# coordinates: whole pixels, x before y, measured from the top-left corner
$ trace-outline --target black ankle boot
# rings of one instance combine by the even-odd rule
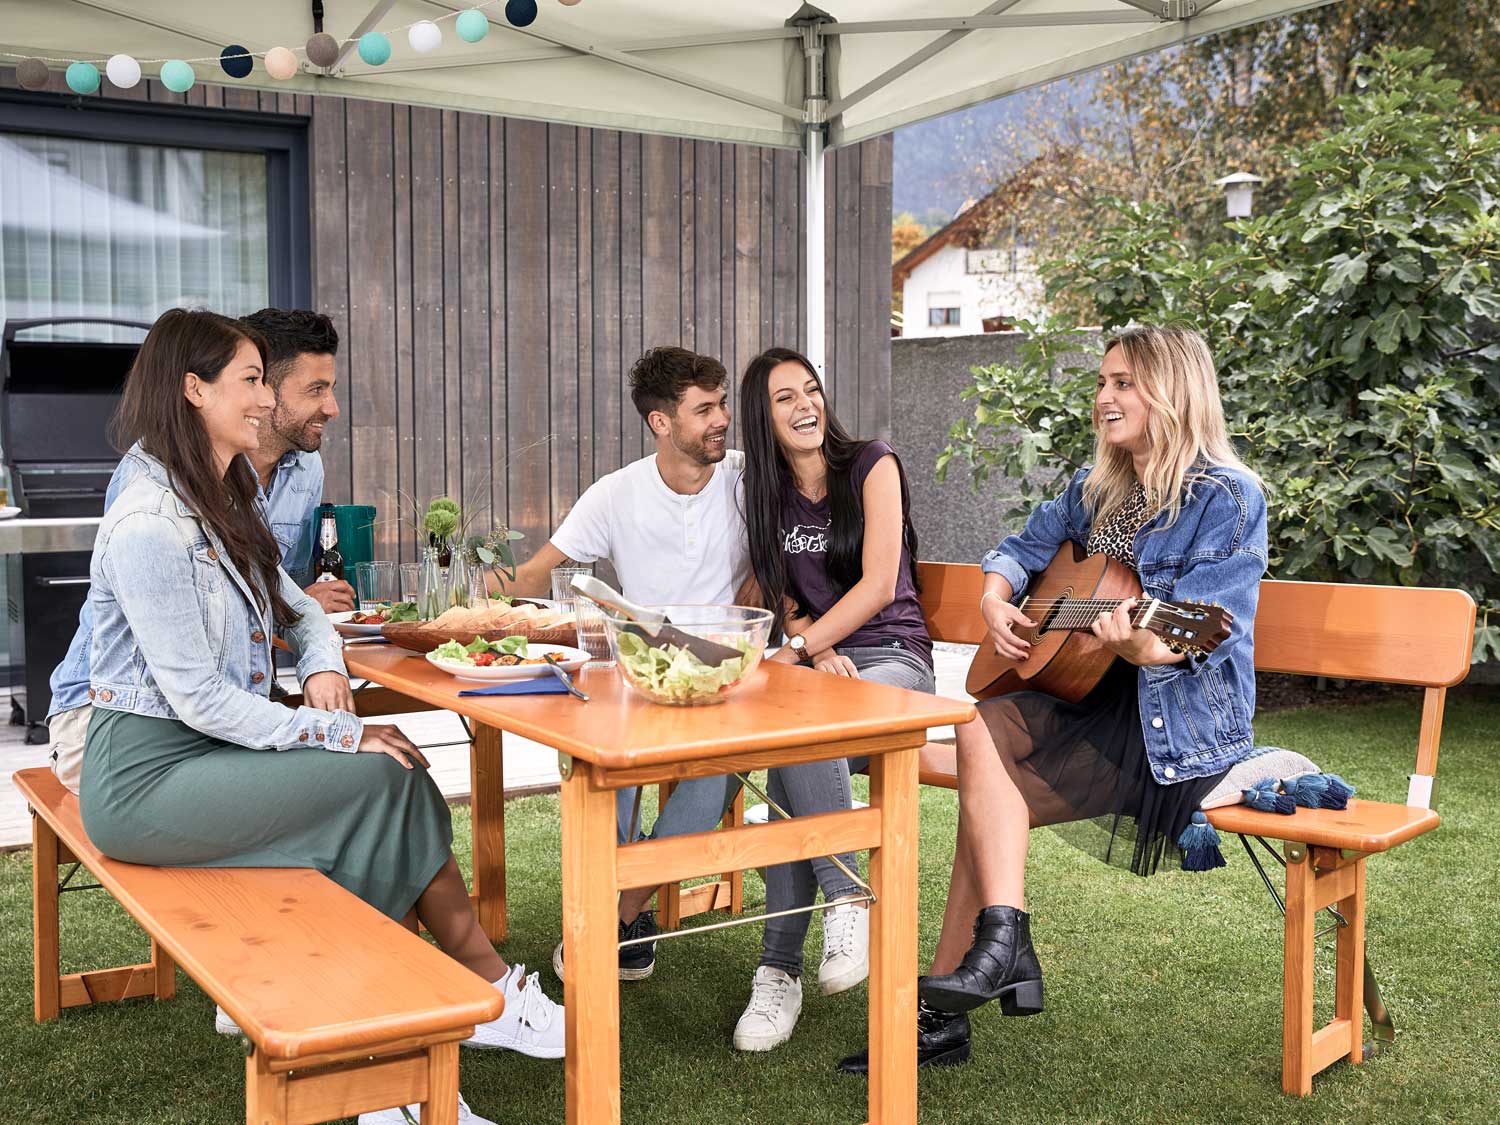
[[[975,939],[958,968],[951,974],[923,977],[919,983],[919,992],[923,1000],[937,1010],[958,1013],[967,1012],[990,1000],[999,998],[1005,1016],[1035,1015],[1043,1010],[1043,986],[1041,970],[1031,942],[1028,914],[1012,907],[991,905],[980,912],[975,923]]]
[[[918,1015],[917,1055],[919,1067],[960,1065],[968,1061],[970,1054],[970,1023],[966,1014],[937,1011],[919,999]],[[868,1049],[839,1061],[838,1070],[844,1073],[867,1075],[869,1067]]]

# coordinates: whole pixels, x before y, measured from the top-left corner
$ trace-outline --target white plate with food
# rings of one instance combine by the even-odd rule
[[[476,641],[466,645],[451,641],[426,654],[425,658],[432,666],[460,679],[482,682],[503,682],[551,675],[546,665],[553,664],[572,674],[580,669],[591,659],[586,651],[572,647],[540,643],[527,643],[518,647],[506,643],[523,638],[508,638],[498,642]],[[485,644],[488,648],[476,650],[476,644]]]
[[[4,506],[0,508],[0,520],[10,519],[20,514],[21,510],[18,506]]]
[[[328,619],[338,633],[345,637],[380,636],[382,626],[389,622],[415,620],[415,603],[400,603],[390,607],[373,607],[368,611],[350,611],[327,614]]]

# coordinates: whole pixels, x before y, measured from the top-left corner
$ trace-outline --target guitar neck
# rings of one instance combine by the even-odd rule
[[[1126,599],[1072,598],[1048,599],[1035,599],[1027,597],[1020,602],[1018,608],[1029,617],[1049,630],[1072,631],[1089,631],[1101,613],[1114,613]],[[1134,628],[1153,628],[1152,621],[1158,609],[1165,604],[1156,599],[1145,599],[1140,601],[1131,613],[1131,623]]]

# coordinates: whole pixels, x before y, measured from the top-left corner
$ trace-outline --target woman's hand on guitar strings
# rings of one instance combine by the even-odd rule
[[[981,600],[981,615],[989,631],[990,639],[999,655],[1017,661],[1024,661],[1029,658],[1032,642],[1017,636],[1014,629],[1035,629],[1035,623],[1018,608],[998,595],[986,594]]]
[[[1182,656],[1172,653],[1151,631],[1134,627],[1130,618],[1140,600],[1136,598],[1127,598],[1112,612],[1101,612],[1091,627],[1092,632],[1109,651],[1136,666],[1155,665],[1178,662]]]

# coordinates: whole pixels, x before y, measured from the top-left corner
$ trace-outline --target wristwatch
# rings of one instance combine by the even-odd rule
[[[800,634],[789,637],[788,644],[802,664],[810,664],[811,660],[804,637]]]

